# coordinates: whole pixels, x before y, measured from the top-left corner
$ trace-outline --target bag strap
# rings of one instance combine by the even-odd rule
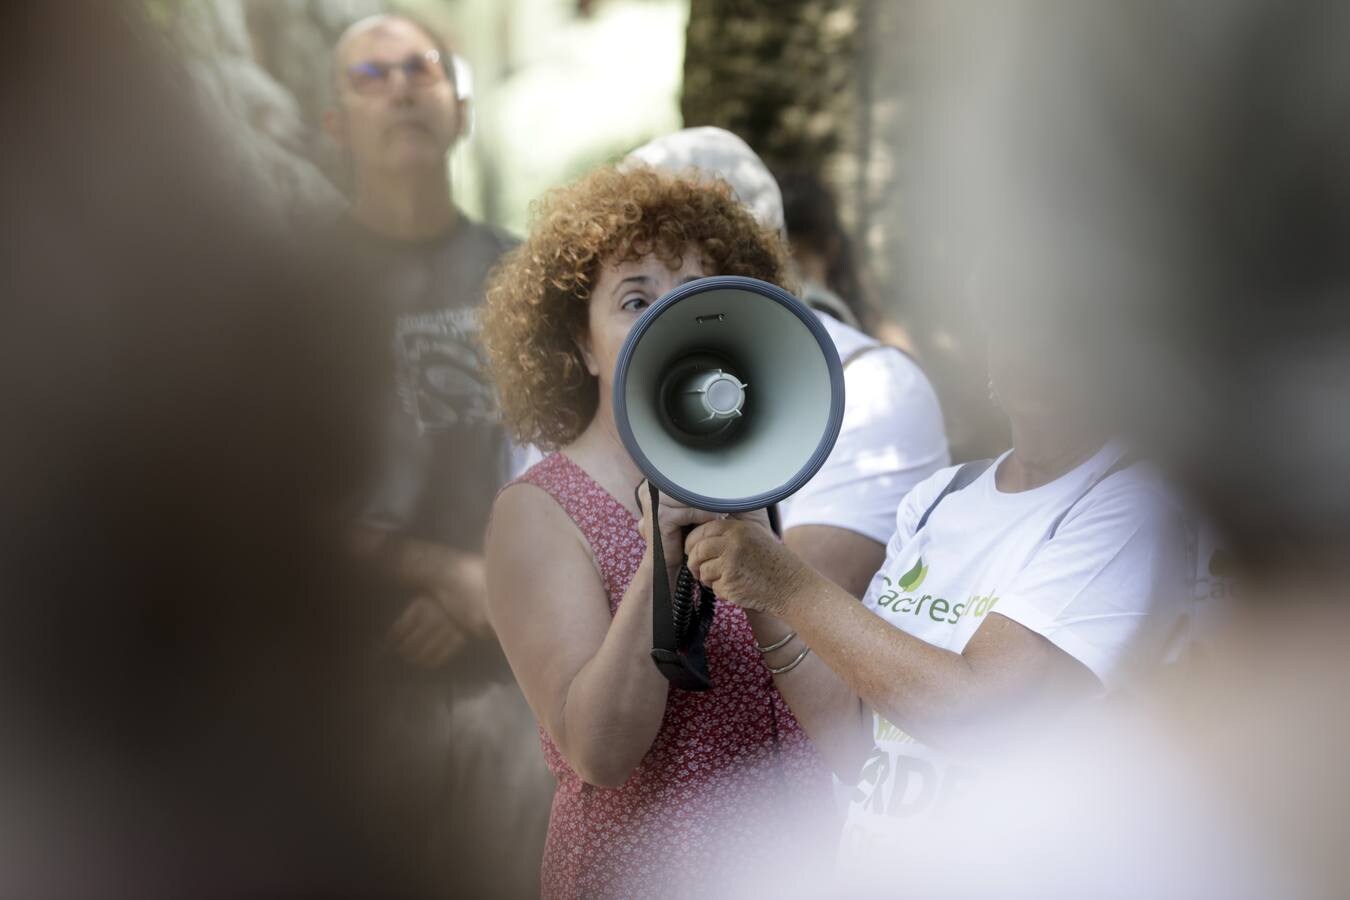
[[[887,350],[893,351],[912,361],[917,362],[911,354],[901,348],[890,345],[878,343],[870,343],[857,348],[845,357],[841,363],[841,369],[846,369],[860,358],[876,351]]]
[[[1053,522],[1048,535],[1047,540],[1054,538],[1063,520],[1085,497],[1101,483],[1110,477],[1131,467],[1140,461],[1139,455],[1133,451],[1127,451],[1119,457],[1115,463],[1094,479],[1088,485],[1059,515]]]
[[[959,467],[953,477],[923,513],[915,529],[916,533],[925,526],[929,518],[940,502],[950,494],[963,489],[975,481],[993,463],[993,459],[985,459],[965,463]]]

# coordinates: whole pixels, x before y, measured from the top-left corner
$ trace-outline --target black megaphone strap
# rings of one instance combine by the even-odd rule
[[[710,596],[702,598],[696,619],[684,635],[678,634],[675,604],[693,604],[695,592],[707,594],[706,588],[699,591],[691,577],[683,577],[679,580],[691,590],[680,591],[672,598],[659,525],[659,491],[649,480],[653,566],[653,647],[650,653],[658,669],[676,688],[689,691],[706,691],[712,687],[708,672],[705,648],[705,639],[715,612],[715,602]]]

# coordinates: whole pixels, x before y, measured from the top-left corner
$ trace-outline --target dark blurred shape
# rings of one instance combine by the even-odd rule
[[[1148,260],[1162,275],[1161,290],[1140,289],[1124,299],[1125,341],[1097,334],[1115,364],[1107,379],[1133,389],[1122,399],[1133,426],[1169,458],[1224,526],[1231,545],[1248,566],[1310,575],[1330,563],[1343,573],[1350,530],[1350,482],[1343,476],[1350,453],[1350,237],[1350,104],[1350,5],[1318,1],[1294,3],[1203,4],[1174,10],[1175,28],[1156,21],[1160,64],[1170,88],[1138,110],[1133,94],[1120,96],[1121,116],[1141,116],[1153,139],[1134,149],[1137,183],[1156,203],[1157,217],[1138,228]]]
[[[1159,867],[1166,853],[1131,852],[1142,871],[1163,872],[1173,896],[1342,897],[1350,872],[1344,841],[1350,804],[1347,640],[1350,636],[1350,481],[1344,473],[1350,449],[1350,133],[1350,6],[1334,0],[1199,2],[1169,0],[1063,3],[1031,0],[977,9],[936,4],[922,46],[951,49],[929,72],[921,172],[910,207],[960,255],[989,262],[984,272],[1018,272],[1016,279],[988,279],[984,296],[1007,304],[1007,318],[1040,326],[1047,353],[1150,455],[1162,461],[1222,529],[1231,555],[1210,565],[1234,580],[1213,598],[1239,598],[1204,659],[1169,696],[1166,741],[1185,755],[1185,778],[1222,807],[1162,787],[1122,798],[1125,815],[1072,826],[1084,843],[1101,839],[1116,862],[1137,801],[1147,813],[1142,834],[1163,850],[1184,849],[1177,866]],[[1158,786],[1166,765],[1126,750]],[[1129,894],[1110,865],[1096,894]],[[1108,758],[1092,757],[1094,778],[1119,785]],[[1279,882],[1274,891],[1252,886],[1251,867]],[[1034,896],[1085,896],[1049,890],[1046,865]],[[1176,827],[1198,812],[1203,825]],[[1038,832],[1035,847],[1054,845]]]
[[[366,473],[370,410],[384,360],[341,260],[271,230],[251,196],[220,178],[181,70],[161,56],[158,38],[139,23],[140,4],[69,2],[6,4],[0,18],[7,41],[0,92],[7,137],[0,154],[4,239],[0,244],[0,367],[7,396],[0,470],[0,709],[5,723],[0,765],[5,805],[0,893],[22,897],[405,896],[415,894],[394,859],[398,820],[367,777],[363,737],[371,732],[363,689],[370,631],[339,545],[336,514]]]
[[[957,177],[934,178],[924,210],[940,217],[953,208],[980,256],[1014,260],[1027,277],[1004,297],[1018,315],[1056,322],[1048,336],[1060,358],[1103,398],[1103,411],[1118,418],[1203,500],[1225,530],[1235,555],[1249,567],[1305,572],[1341,560],[1350,530],[1350,482],[1343,475],[1350,448],[1350,252],[1350,54],[1350,7],[1338,2],[1154,3],[1025,4],[977,22],[987,41],[980,82],[941,107],[951,143],[942,150],[964,168]]]

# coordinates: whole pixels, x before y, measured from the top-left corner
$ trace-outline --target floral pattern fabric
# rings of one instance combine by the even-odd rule
[[[772,681],[744,611],[720,599],[705,643],[713,689],[699,694],[670,689],[661,729],[641,763],[620,788],[604,789],[584,783],[541,727],[540,736],[546,762],[557,780],[541,872],[542,893],[545,898],[668,897],[703,893],[739,873],[762,870],[779,876],[831,840],[835,819],[830,774]],[[544,490],[563,508],[590,544],[614,613],[637,570],[646,548],[633,514],[563,454],[553,454],[517,479]]]

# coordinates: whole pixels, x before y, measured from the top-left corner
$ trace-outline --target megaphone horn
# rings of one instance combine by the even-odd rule
[[[739,276],[715,276],[689,282],[661,298],[637,320],[620,353],[614,384],[613,405],[620,436],[638,467],[661,491],[689,505],[716,512],[735,512],[767,507],[795,493],[819,470],[837,438],[844,407],[843,373],[833,342],[813,312],[788,292],[767,282]]]

